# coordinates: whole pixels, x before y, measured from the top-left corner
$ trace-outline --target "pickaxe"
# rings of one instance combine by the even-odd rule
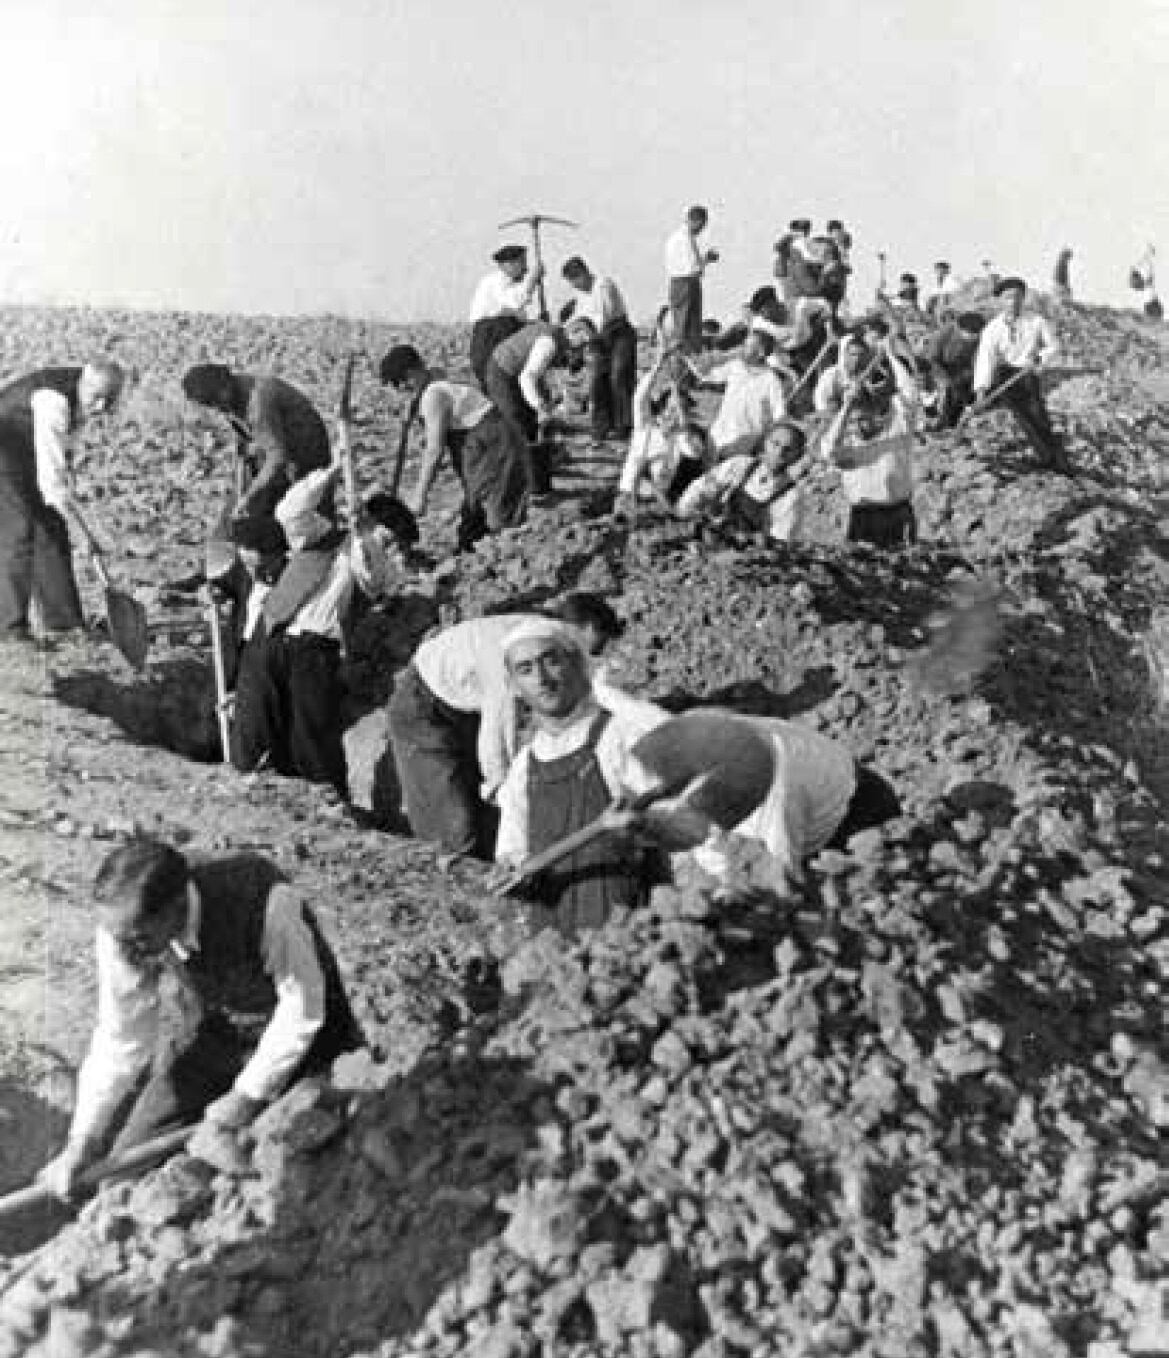
[[[513,226],[525,224],[531,227],[534,260],[537,265],[543,265],[540,243],[540,225],[550,223],[579,229],[579,224],[570,220],[539,213],[533,213],[515,218],[500,224],[498,229],[503,230]],[[549,320],[549,315],[543,278],[537,282],[537,291],[540,319],[545,321]]]

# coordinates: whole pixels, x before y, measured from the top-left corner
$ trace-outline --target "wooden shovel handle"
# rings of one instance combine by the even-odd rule
[[[195,1124],[167,1132],[133,1147],[118,1155],[107,1158],[92,1165],[78,1176],[77,1183],[78,1188],[93,1188],[110,1176],[144,1168],[153,1161],[168,1155],[182,1148],[194,1132]],[[59,1200],[43,1184],[35,1183],[0,1198],[0,1218],[29,1207]]]

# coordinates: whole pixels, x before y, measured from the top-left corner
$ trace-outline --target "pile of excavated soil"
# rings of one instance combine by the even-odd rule
[[[805,891],[782,900],[759,890],[751,848],[742,845],[733,902],[691,869],[643,910],[569,946],[547,933],[531,936],[470,865],[442,874],[425,846],[350,825],[320,792],[271,776],[247,781],[149,746],[113,701],[70,703],[71,682],[136,691],[108,654],[61,650],[0,711],[13,733],[33,701],[70,751],[25,748],[24,825],[5,820],[5,851],[32,893],[49,882],[73,956],[46,951],[65,1008],[60,1047],[75,1061],[90,1002],[83,882],[98,840],[118,838],[132,819],[209,850],[264,847],[305,882],[335,938],[372,1048],[274,1104],[244,1138],[204,1142],[158,1171],[105,1189],[49,1244],[0,1268],[0,1331],[14,1354],[550,1355],[907,1355],[1118,1358],[1161,1351],[1169,1256],[1169,1197],[1160,1146],[1169,1117],[1162,1006],[1169,947],[1169,767],[1154,656],[1169,564],[1157,334],[1116,315],[1075,310],[1059,320],[1075,361],[1102,370],[1069,381],[1052,396],[1082,475],[1071,481],[1040,473],[1004,415],[924,447],[919,461],[923,547],[896,559],[835,545],[840,499],[826,475],[813,485],[821,541],[781,549],[712,538],[649,516],[632,531],[601,514],[600,467],[559,480],[574,498],[454,562],[418,573],[404,599],[362,621],[351,667],[363,768],[379,753],[378,707],[415,639],[429,625],[583,587],[609,591],[628,628],[609,664],[612,679],[676,709],[707,702],[798,719],[844,741],[896,784],[904,814],[814,863]],[[305,349],[341,356],[351,332],[268,324],[271,354],[304,382]],[[190,564],[176,535],[152,562],[172,579]],[[155,664],[199,659],[179,630]],[[167,669],[135,682],[166,689]],[[180,351],[161,322],[160,352]],[[425,545],[441,554],[446,524]]]

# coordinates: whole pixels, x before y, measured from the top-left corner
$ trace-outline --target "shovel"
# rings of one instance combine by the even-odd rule
[[[194,1125],[171,1130],[133,1147],[122,1153],[98,1162],[78,1175],[77,1184],[78,1188],[92,1188],[111,1176],[144,1168],[154,1161],[169,1155],[183,1147],[196,1129]],[[60,1201],[43,1185],[35,1182],[30,1186],[0,1197],[0,1218],[30,1207]]]
[[[106,611],[111,637],[118,650],[136,671],[143,670],[149,646],[148,624],[144,606],[131,595],[114,587],[102,557],[95,551],[92,557],[93,567],[104,590]]]
[[[957,429],[961,430],[971,418],[981,415],[994,406],[1001,396],[1033,370],[1025,366],[980,400],[973,403],[965,409],[959,419]]]
[[[669,785],[659,784],[628,802],[617,801],[583,827],[528,858],[516,867],[496,890],[501,896],[509,893],[619,826],[619,818],[630,812],[643,811],[655,802],[673,795],[684,787],[684,783],[675,781]]]

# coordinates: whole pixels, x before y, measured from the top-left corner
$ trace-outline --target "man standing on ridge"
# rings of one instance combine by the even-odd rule
[[[697,354],[703,349],[702,321],[702,280],[707,266],[719,260],[718,251],[700,246],[698,238],[705,231],[709,216],[705,207],[696,204],[688,209],[684,223],[667,238],[665,249],[665,266],[668,279],[668,301],[673,314],[674,334],[683,352]]]

